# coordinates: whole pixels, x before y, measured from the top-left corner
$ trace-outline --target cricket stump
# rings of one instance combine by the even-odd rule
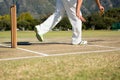
[[[11,20],[11,48],[17,48],[17,24],[16,11],[16,5],[12,5],[14,6],[11,6],[10,10]]]

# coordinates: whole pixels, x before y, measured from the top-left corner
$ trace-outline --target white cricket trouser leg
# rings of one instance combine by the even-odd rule
[[[45,21],[41,24],[36,26],[38,30],[38,33],[42,35],[46,33],[56,26],[57,24],[57,22],[58,24],[63,17],[65,12],[65,10],[63,4],[61,0],[57,0],[56,3],[56,9],[55,13],[54,13]]]
[[[82,40],[82,21],[79,19],[78,18],[76,15],[76,8],[77,0],[62,0],[63,2],[64,7],[67,13],[69,19],[72,25],[73,34],[72,39],[72,44],[79,44]],[[81,13],[81,15],[82,15],[82,14]]]
[[[39,25],[37,29],[38,29],[39,34],[43,34],[42,35],[46,33],[53,28],[54,28],[57,23],[60,22],[60,21],[62,18],[66,10],[69,19],[72,25],[73,34],[72,39],[72,44],[79,44],[81,42],[81,38],[82,32],[81,33],[82,27],[82,21],[81,20],[77,18],[76,13],[76,8],[77,0],[57,0],[56,5],[56,10],[54,14],[50,16],[47,20],[40,25]]]

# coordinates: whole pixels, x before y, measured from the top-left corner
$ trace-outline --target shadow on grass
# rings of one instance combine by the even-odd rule
[[[31,43],[33,42],[17,42],[17,45],[22,45],[26,46],[31,45],[53,45],[60,44],[69,45],[73,45],[71,43],[59,42],[39,42],[33,43],[35,42]],[[4,42],[4,44],[11,44],[11,42]]]
[[[17,42],[17,45],[31,45],[31,43],[29,42]],[[4,42],[4,44],[11,44],[11,42]]]
[[[72,43],[66,42],[59,42],[55,41],[57,42],[41,42],[35,43],[31,43],[31,45],[54,45],[58,44],[67,45],[72,45]],[[106,40],[102,40],[98,39],[99,40],[92,40],[88,41],[88,44],[93,44],[93,42],[102,42]]]
[[[54,45],[58,44],[67,45],[73,45],[71,43],[65,42],[17,42],[17,45],[22,45],[26,46],[33,45]],[[87,42],[89,43],[87,44],[92,44],[94,42],[101,42],[105,40],[91,40]],[[4,42],[4,44],[11,44],[11,42]]]
[[[91,42],[101,42],[106,40],[90,40],[92,41],[88,41]]]
[[[58,44],[67,45],[73,45],[71,43],[59,42],[43,42],[41,43],[30,43],[33,45],[54,45]]]

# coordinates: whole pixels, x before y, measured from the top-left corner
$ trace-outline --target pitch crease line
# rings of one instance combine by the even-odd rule
[[[40,57],[45,57],[43,56],[30,56],[26,57],[22,57],[10,58],[0,59],[0,61],[5,61],[14,60],[27,59],[35,58]]]
[[[16,48],[16,49],[28,52],[38,54],[44,56],[50,56],[47,54],[38,52],[26,49],[20,48]],[[8,46],[0,44],[2,46],[6,47],[10,47],[12,46]]]
[[[99,47],[108,48],[118,49],[120,48],[114,47],[107,46],[97,45],[87,45],[90,46],[95,46]]]
[[[47,54],[38,52],[26,49],[20,48],[16,48],[23,51],[34,53],[37,54],[44,56],[50,56]]]
[[[106,50],[92,51],[82,52],[68,53],[58,54],[54,54],[48,55],[48,57],[56,56],[60,56],[69,55],[82,54],[95,53],[107,52],[118,51],[120,50],[120,49],[115,49],[111,50]],[[47,56],[27,56],[29,57],[24,57],[12,58],[0,59],[0,61],[3,61],[14,60],[27,59],[36,58],[43,57],[47,57]]]
[[[6,47],[10,48],[12,46],[8,46],[6,45],[0,44],[0,46]]]
[[[0,59],[0,61],[11,60],[15,60],[26,59],[39,57],[52,56],[58,56],[71,55],[80,54],[84,54],[87,53],[85,54],[90,53],[97,53],[98,51],[98,53],[102,52],[106,52],[119,51],[120,49],[119,48],[110,50],[101,50],[93,51],[79,52],[68,53],[58,54],[53,54],[49,55],[45,54],[42,53],[42,54],[38,52],[36,52],[29,50],[21,48],[17,48],[20,50],[23,50],[28,52],[32,52],[33,54],[33,52],[44,56],[32,56],[24,57],[12,58]],[[9,46],[8,46],[0,44],[2,46],[7,47],[11,47]],[[106,47],[106,46],[102,46],[102,47]],[[100,47],[101,46],[97,45],[98,46]],[[96,45],[92,45],[95,46],[96,46]],[[111,47],[109,47],[107,46],[109,48]],[[115,48],[114,46],[113,48]]]
[[[80,52],[75,52],[69,53],[57,54],[52,54],[49,56],[56,56],[69,55],[82,54],[93,53],[97,53],[106,52],[119,51],[120,49],[113,49],[111,50],[102,50],[92,51]]]

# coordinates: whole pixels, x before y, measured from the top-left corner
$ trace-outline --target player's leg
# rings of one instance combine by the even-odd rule
[[[45,21],[43,23],[39,25],[35,26],[37,32],[36,33],[37,37],[39,41],[41,41],[43,40],[39,40],[41,39],[38,37],[42,37],[42,35],[46,33],[52,29],[53,28],[54,28],[57,23],[59,23],[63,16],[65,12],[65,10],[63,4],[61,0],[57,0],[56,3],[56,9],[55,13],[54,13]]]
[[[76,15],[76,6],[77,0],[62,0],[66,11],[69,19],[72,25],[73,34],[72,39],[72,44],[79,44],[82,40],[82,21],[79,19],[78,18]]]

